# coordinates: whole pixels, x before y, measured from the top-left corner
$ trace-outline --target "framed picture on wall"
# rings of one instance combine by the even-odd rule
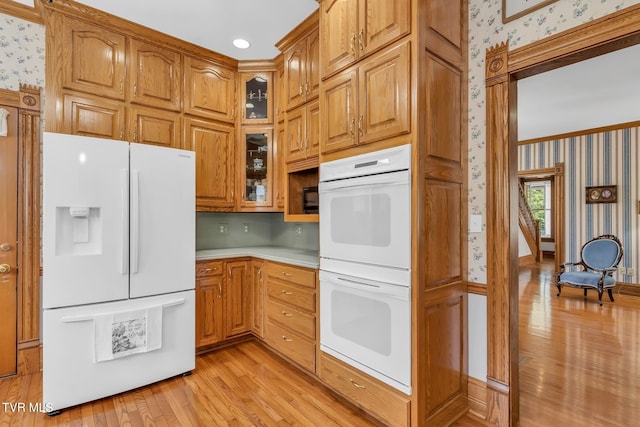
[[[516,19],[545,6],[555,2],[558,0],[502,0],[502,22],[505,23]]]
[[[586,204],[601,203],[613,203],[617,202],[617,185],[609,185],[605,186],[586,186]]]

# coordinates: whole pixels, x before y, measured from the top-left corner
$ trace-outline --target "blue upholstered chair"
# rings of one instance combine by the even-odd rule
[[[616,282],[613,276],[623,255],[622,245],[618,239],[612,235],[602,235],[591,240],[584,244],[581,250],[581,260],[577,262],[569,262],[562,264],[559,272],[557,272],[557,284],[558,291],[557,296],[560,296],[563,284],[584,289],[584,296],[586,297],[588,289],[595,289],[598,293],[599,304],[602,305],[602,295],[605,289],[607,290],[610,300],[614,301],[612,290]],[[565,271],[567,267],[573,266],[578,266],[582,268],[580,271]]]

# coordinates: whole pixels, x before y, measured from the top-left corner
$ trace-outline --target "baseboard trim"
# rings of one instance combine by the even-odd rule
[[[32,340],[18,343],[18,358],[17,375],[20,376],[26,375],[38,372],[42,370],[42,346],[39,340]]]
[[[535,255],[532,254],[520,257],[519,258],[519,264],[520,266],[525,265],[532,264],[536,262],[536,260]]]

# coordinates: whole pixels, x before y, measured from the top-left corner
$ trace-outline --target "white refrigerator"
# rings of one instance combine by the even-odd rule
[[[108,396],[192,371],[195,365],[195,152],[117,141],[45,132],[43,143],[43,403],[51,414],[61,409]]]

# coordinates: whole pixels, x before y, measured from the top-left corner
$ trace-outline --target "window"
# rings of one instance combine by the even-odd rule
[[[524,182],[526,198],[534,218],[540,222],[541,237],[546,238],[553,238],[552,222],[552,218],[551,214],[552,210],[552,205],[551,180],[533,180]]]

